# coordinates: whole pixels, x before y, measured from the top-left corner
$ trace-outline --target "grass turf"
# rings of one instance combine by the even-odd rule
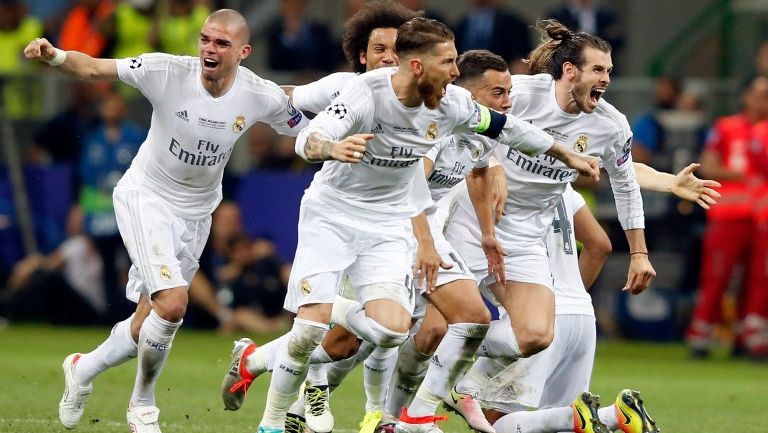
[[[623,343],[599,343],[591,390],[602,395],[603,406],[610,404],[620,389],[627,387],[640,389],[651,414],[665,433],[709,432],[726,431],[744,433],[768,431],[768,422],[761,421],[762,393],[768,384],[768,365],[729,360],[722,353],[707,361],[691,361],[682,345]],[[40,325],[22,325],[0,330],[0,432],[15,433],[46,433],[67,431],[58,423],[57,406],[63,387],[61,362],[68,353],[75,351],[89,351],[106,337],[108,329],[55,327]],[[228,366],[233,337],[214,333],[182,329],[174,342],[174,347],[157,387],[157,397],[164,433],[226,432],[254,432],[260,419],[269,376],[262,377],[255,382],[242,409],[236,412],[224,412],[219,395],[219,383]],[[132,361],[100,376],[94,383],[94,391],[77,432],[126,432],[125,411],[134,379],[136,364]],[[358,368],[331,398],[338,433],[357,433],[357,424],[363,417],[365,397],[362,388],[362,376]],[[468,428],[454,415],[441,426],[447,432],[469,432]],[[270,337],[262,335],[257,341],[265,341]]]

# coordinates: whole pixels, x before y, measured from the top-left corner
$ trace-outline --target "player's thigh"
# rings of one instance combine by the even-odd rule
[[[432,293],[425,296],[430,302],[441,314],[449,323],[490,323],[490,314],[481,296],[474,279],[457,279],[441,285]]]
[[[544,385],[540,408],[560,407],[569,405],[577,395],[588,390],[593,367],[596,341],[595,317],[584,315],[558,315],[556,321],[556,334],[554,346],[554,352],[557,362]]]
[[[425,308],[425,313],[417,332],[413,336],[416,347],[424,354],[430,354],[434,353],[437,347],[447,331],[448,324],[440,312],[431,304],[427,304]]]
[[[538,334],[547,334],[551,337],[554,331],[555,309],[554,293],[550,288],[540,284],[526,282],[508,281],[506,285],[495,283],[490,287],[493,295],[509,314],[513,329],[519,335],[524,332]]]
[[[152,194],[139,190],[124,190],[116,189],[113,195],[113,200],[118,227],[133,265],[129,273],[128,288],[134,289],[132,293],[127,293],[129,298],[137,302],[139,293],[146,293],[150,297],[156,291],[179,287],[187,287],[190,280],[185,280],[181,261],[177,254],[184,249],[182,238],[187,235],[186,220],[174,215],[163,201]]]

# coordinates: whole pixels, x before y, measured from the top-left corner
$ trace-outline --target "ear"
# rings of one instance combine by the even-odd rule
[[[241,59],[239,60],[244,60],[246,58],[251,54],[252,50],[252,49],[251,45],[247,44],[248,45],[244,45],[241,52],[239,58]]]
[[[564,62],[562,66],[562,68],[563,76],[571,80],[575,79],[577,74],[576,66],[570,62]]]
[[[414,75],[419,76],[423,73],[424,68],[421,59],[417,58],[411,58],[408,63],[410,70]]]

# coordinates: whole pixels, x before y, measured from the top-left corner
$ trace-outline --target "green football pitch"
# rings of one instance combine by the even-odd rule
[[[684,346],[639,343],[612,342],[599,344],[591,390],[600,395],[603,404],[610,404],[620,389],[629,387],[640,389],[649,411],[665,433],[731,432],[735,433],[768,432],[764,400],[768,387],[768,365],[729,360],[723,352],[706,361],[688,360]],[[27,325],[0,329],[0,433],[46,433],[67,431],[58,423],[57,408],[63,385],[60,363],[69,352],[88,351],[104,339],[109,330],[105,328],[74,328]],[[157,387],[157,399],[161,412],[161,426],[164,433],[211,432],[255,432],[260,417],[269,376],[260,377],[252,386],[242,410],[235,412],[225,412],[219,397],[219,383],[228,366],[233,337],[209,332],[182,329],[174,342],[174,347]],[[127,432],[125,412],[137,365],[132,361],[101,376],[94,382],[94,390],[76,432]],[[362,388],[362,375],[358,368],[333,395],[331,402],[338,433],[358,432],[357,423],[363,418],[365,397]],[[447,432],[469,432],[468,428],[455,416],[441,426]],[[260,336],[254,340],[265,341],[269,336]]]

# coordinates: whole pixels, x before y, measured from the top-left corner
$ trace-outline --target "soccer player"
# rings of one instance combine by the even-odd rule
[[[327,161],[303,196],[299,225],[299,240],[285,305],[287,310],[298,312],[288,342],[278,350],[264,414],[258,430],[265,433],[282,432],[286,414],[306,373],[309,356],[325,335],[337,289],[346,274],[364,307],[341,314],[334,312],[333,322],[340,324],[378,347],[397,347],[406,339],[413,308],[413,293],[410,288],[412,252],[410,219],[421,209],[415,196],[423,192],[417,175],[420,159],[440,138],[456,133],[479,132],[531,155],[545,153],[564,161],[589,177],[596,178],[595,164],[555,144],[552,137],[526,122],[495,112],[473,101],[468,91],[449,84],[458,76],[452,32],[441,22],[415,17],[397,30],[396,49],[400,62],[399,69],[384,68],[358,76],[342,90],[341,94],[300,133],[296,142],[297,153],[308,161]],[[493,271],[501,261],[500,250],[489,247]],[[427,287],[434,288],[435,276],[427,276]],[[476,323],[476,329],[479,334],[486,325]]]
[[[619,218],[629,243],[631,260],[625,289],[636,295],[646,289],[655,275],[644,240],[642,202],[631,159],[631,133],[625,116],[601,98],[609,84],[612,65],[609,45],[601,39],[585,33],[571,31],[556,21],[549,20],[538,23],[543,41],[532,51],[529,65],[532,75],[516,75],[512,77],[511,114],[542,128],[581,154],[599,158],[603,167],[609,174]],[[446,237],[472,268],[485,294],[509,313],[505,320],[494,321],[481,347],[481,356],[506,357],[510,360],[533,355],[548,347],[554,336],[555,304],[553,283],[544,242],[547,230],[554,220],[557,200],[575,175],[558,162],[546,157],[529,157],[514,149],[497,146],[495,155],[507,174],[508,194],[506,213],[496,227],[496,233],[506,253],[507,284],[499,284],[485,269],[485,258],[481,247],[481,233],[468,196],[459,193],[455,212],[446,229]],[[461,412],[474,428],[488,428],[477,405],[472,402],[472,395],[454,392],[444,403]]]
[[[153,105],[152,120],[148,136],[131,165],[114,190],[113,199],[119,229],[132,261],[125,296],[137,303],[136,314],[115,325],[108,339],[90,353],[69,355],[64,362],[65,390],[59,406],[59,419],[66,428],[74,428],[79,422],[95,376],[134,357],[138,357],[138,371],[127,413],[127,420],[133,433],[160,432],[154,389],[188,304],[187,288],[198,266],[198,261],[209,233],[212,212],[221,200],[221,178],[235,142],[254,122],[265,122],[281,133],[295,135],[307,123],[301,112],[291,106],[287,97],[277,85],[261,78],[238,64],[251,53],[247,23],[237,11],[225,9],[212,13],[203,24],[199,42],[199,58],[174,56],[159,53],[124,59],[96,59],[76,51],[63,52],[44,39],[35,39],[25,49],[26,58],[43,60],[65,73],[81,79],[120,80],[140,90]]]
[[[611,242],[586,205],[581,195],[568,186],[556,205],[556,216],[546,238],[550,267],[554,280],[556,307],[556,337],[547,349],[529,358],[522,358],[508,365],[497,359],[479,358],[465,378],[457,385],[456,389],[476,394],[486,409],[485,413],[497,433],[534,432],[542,433],[571,431],[596,433],[620,429],[626,433],[659,432],[645,409],[639,392],[626,389],[621,391],[612,406],[598,409],[598,398],[587,392],[592,372],[596,336],[594,311],[587,289],[594,282],[611,250]],[[676,175],[661,173],[643,164],[635,164],[637,179],[643,189],[672,193],[681,198],[695,202],[707,210],[721,195],[713,189],[720,186],[718,182],[698,179],[692,174],[699,164],[691,164]],[[579,256],[575,250],[577,240],[584,245]],[[574,394],[579,396],[571,403]]]

